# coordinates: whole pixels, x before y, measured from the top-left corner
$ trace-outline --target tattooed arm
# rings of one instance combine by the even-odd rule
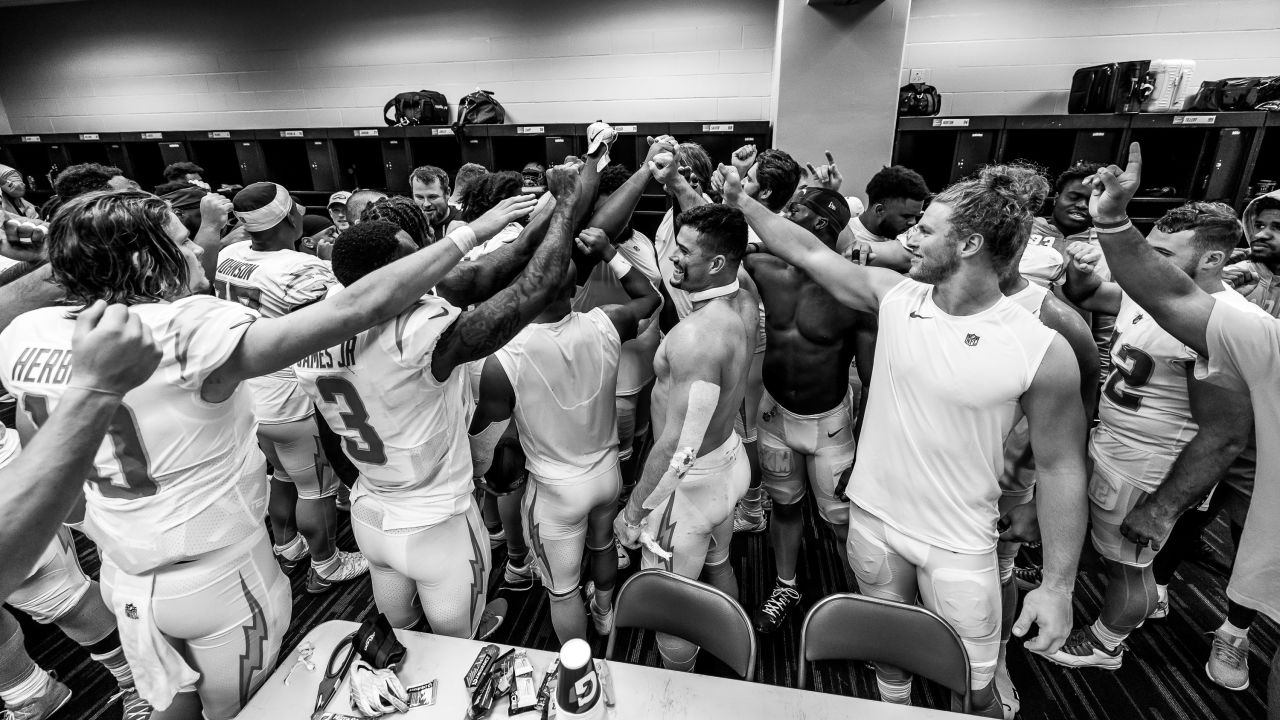
[[[432,374],[442,382],[458,365],[486,357],[502,347],[546,307],[559,290],[566,275],[572,244],[572,218],[578,188],[576,171],[554,167],[547,173],[548,183],[557,200],[546,235],[526,267],[513,283],[470,311],[463,312],[441,336],[432,357]]]
[[[552,201],[534,214],[517,239],[475,260],[460,262],[435,288],[435,292],[457,307],[464,308],[484,302],[509,284],[523,270],[546,233],[556,203]]]

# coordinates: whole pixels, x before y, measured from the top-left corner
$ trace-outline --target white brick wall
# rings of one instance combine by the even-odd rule
[[[206,4],[121,0],[0,9],[0,20],[10,41],[0,45],[0,96],[12,130],[0,123],[0,131],[16,133],[267,128],[285,126],[379,126],[383,103],[398,92],[425,88],[442,91],[453,104],[478,86],[494,91],[512,122],[587,122],[600,117],[617,121],[768,120],[777,0],[646,0],[642,2],[478,0],[450,3],[392,0],[365,5],[342,2],[279,3],[232,0]]]
[[[900,83],[907,83],[909,68],[931,68],[931,82],[943,94],[942,114],[1042,114],[1065,113],[1072,74],[1077,68],[1106,62],[1137,59],[1186,58],[1198,61],[1195,82],[1233,76],[1280,74],[1280,0],[1072,0],[1065,2],[1042,0],[912,0]]]

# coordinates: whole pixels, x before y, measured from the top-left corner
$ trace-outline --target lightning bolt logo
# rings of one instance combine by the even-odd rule
[[[252,690],[254,674],[263,670],[265,665],[265,649],[268,638],[266,618],[261,606],[251,592],[241,573],[240,575],[240,585],[250,612],[250,622],[243,627],[245,644],[245,653],[241,655],[239,681],[240,701],[242,706],[248,702]]]
[[[469,537],[472,548],[472,553],[470,562],[472,569],[471,598],[471,611],[470,624],[473,629],[477,627],[477,613],[483,611],[479,601],[485,588],[484,581],[484,561],[481,548],[477,539],[475,518],[468,521]]]
[[[664,551],[672,554],[671,558],[663,559],[664,569],[673,573],[674,552],[672,540],[677,523],[671,521],[671,517],[675,503],[675,494],[667,502],[659,521],[655,540]]]
[[[544,546],[541,541],[540,524],[535,521],[536,514],[535,510],[538,497],[538,483],[531,483],[528,492],[532,493],[529,504],[529,509],[526,521],[530,531],[531,548],[537,557],[543,571],[549,576],[543,580],[554,587],[554,579],[551,575],[551,566],[548,561]]]

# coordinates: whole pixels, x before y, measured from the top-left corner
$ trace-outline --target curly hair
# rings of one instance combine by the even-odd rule
[[[184,180],[187,174],[200,174],[204,172],[203,168],[189,161],[181,161],[170,164],[162,172],[167,181],[173,181]]]
[[[167,202],[153,195],[139,191],[90,192],[72,199],[59,208],[49,227],[48,256],[54,281],[65,289],[69,298],[88,305],[99,299],[129,305],[173,300],[189,292],[189,270],[186,258],[165,228],[174,216]]]
[[[467,223],[475,220],[503,200],[520,194],[524,188],[521,174],[513,171],[490,172],[476,180],[464,193],[460,199],[463,208],[459,218]]]
[[[599,174],[598,194],[602,196],[611,194],[616,191],[630,179],[632,171],[622,164],[616,163],[612,163],[604,168]]]
[[[424,247],[431,242],[431,227],[421,208],[409,198],[397,197],[382,198],[365,208],[360,219],[362,223],[375,220],[388,221],[408,233],[418,247]]]
[[[1000,273],[1006,272],[1028,238],[1035,215],[1049,193],[1048,181],[1035,167],[1019,164],[987,165],[975,177],[955,183],[938,194],[933,200],[950,206],[953,240],[975,234],[981,235],[991,255],[994,268]]]
[[[53,188],[58,198],[63,202],[86,193],[111,189],[109,182],[112,178],[123,175],[123,171],[119,167],[107,166],[96,163],[83,163],[70,166],[61,171],[56,177],[53,184]]]
[[[1175,233],[1194,229],[1193,244],[1200,253],[1204,253],[1217,250],[1229,252],[1238,245],[1242,237],[1242,229],[1238,218],[1231,206],[1218,202],[1190,202],[1167,211],[1155,224],[1155,229],[1168,233]]]
[[[401,254],[401,245],[396,236],[401,229],[396,224],[383,220],[370,220],[351,227],[341,233],[335,240],[331,259],[333,272],[337,280],[345,286],[350,286],[368,274],[395,261]]]
[[[1072,181],[1081,180],[1095,174],[1104,164],[1099,163],[1081,162],[1064,171],[1058,175],[1054,183],[1054,193],[1061,193],[1066,185]]]

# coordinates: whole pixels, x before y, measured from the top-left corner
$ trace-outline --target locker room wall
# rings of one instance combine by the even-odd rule
[[[1280,3],[1275,0],[962,0],[912,0],[900,84],[908,82],[909,68],[932,68],[931,82],[942,94],[942,115],[1065,114],[1072,72],[1079,67],[1113,61],[1162,58],[1185,58],[1197,60],[1195,86],[1202,80],[1244,75],[1280,74]]]
[[[647,0],[643,2],[480,0],[449,4],[393,0],[367,5],[320,0],[297,4],[240,0],[206,3],[148,0],[97,1],[0,9],[8,41],[0,45],[0,91],[12,133],[357,126],[379,126],[382,104],[397,92],[426,88],[442,91],[453,104],[478,85],[494,92],[507,109],[509,122],[587,122],[602,114],[616,121],[768,120],[777,0]]]

